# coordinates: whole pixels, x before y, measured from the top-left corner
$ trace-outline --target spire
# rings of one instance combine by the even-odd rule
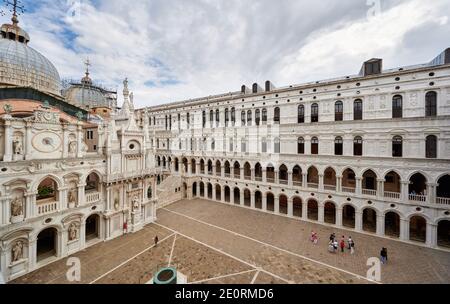
[[[84,63],[86,67],[85,75],[86,76],[82,78],[81,83],[87,85],[92,85],[92,81],[89,76],[90,75],[89,70],[89,66],[91,66],[91,64],[88,56],[85,62]]]
[[[17,26],[19,22],[18,17],[20,14],[24,13],[25,9],[24,6],[20,0],[12,0],[14,1],[8,0],[4,0],[5,4],[8,8],[9,5],[11,7],[10,11],[13,15],[12,16],[12,24],[15,26]]]
[[[27,44],[30,39],[28,34],[18,26],[19,21],[17,17],[25,12],[25,8],[20,0],[3,0],[6,6],[10,7],[10,11],[12,14],[12,19],[11,17],[12,24],[3,24],[1,27],[1,36],[6,39],[18,41],[18,42]],[[4,11],[0,11],[1,15],[3,15],[6,13]]]

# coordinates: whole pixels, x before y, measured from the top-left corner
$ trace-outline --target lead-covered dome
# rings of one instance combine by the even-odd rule
[[[1,27],[0,50],[0,86],[11,86],[30,87],[40,91],[60,96],[61,94],[61,82],[59,74],[54,65],[45,57],[37,51],[27,45],[29,38],[28,34],[17,25],[13,19],[13,24],[5,24]]]

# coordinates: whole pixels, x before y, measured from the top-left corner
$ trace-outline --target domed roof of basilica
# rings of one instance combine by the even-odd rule
[[[13,24],[5,24],[1,26],[0,49],[0,86],[23,87],[30,87],[39,91],[59,96],[61,96],[61,82],[59,74],[54,65],[44,56],[32,48],[27,45],[30,39],[27,33],[18,26],[17,16],[13,16]]]

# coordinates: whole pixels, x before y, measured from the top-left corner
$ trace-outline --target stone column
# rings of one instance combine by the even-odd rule
[[[436,202],[437,193],[436,193],[438,185],[439,184],[433,183],[427,183],[427,202],[433,204],[437,203]]]
[[[255,209],[255,194],[253,193],[251,193],[251,208],[254,209]]]
[[[82,127],[81,122],[79,122],[77,128],[77,156],[78,158],[82,158],[83,157],[82,150],[83,143],[82,141],[83,135],[83,131]]]
[[[292,198],[288,198],[288,203],[287,201],[288,207],[288,212],[287,212],[289,217],[293,217],[293,200]],[[291,178],[290,180],[292,180]]]
[[[212,192],[212,200],[215,201],[216,201],[216,191],[214,190],[216,190],[214,186],[213,185]]]
[[[58,208],[56,208],[60,211],[64,210],[68,208],[68,188],[60,188],[59,191],[59,199]]]
[[[25,151],[26,155],[25,156],[25,160],[31,160],[32,158],[32,153],[31,155],[32,149],[32,141],[31,143],[32,137],[32,131],[31,133],[32,127],[32,123],[30,122],[26,122],[26,126],[25,145]],[[68,149],[67,148],[66,146],[69,144],[65,144],[64,146],[63,144],[63,151]]]
[[[262,209],[263,211],[267,211],[267,196],[264,192],[262,195]]]
[[[410,201],[409,200],[409,186],[410,182],[408,181],[401,181],[401,195],[400,200],[404,202]]]
[[[9,212],[9,207],[8,209],[9,202],[7,199],[3,198],[0,201],[0,207],[2,212],[1,215],[2,215],[0,219],[0,225],[4,225],[9,224],[10,219]]]
[[[264,167],[262,170],[262,182],[267,183],[267,171]]]
[[[304,189],[308,188],[307,183],[307,172],[302,172],[302,186]]]
[[[437,230],[438,226],[433,223],[427,223],[426,240],[427,247],[428,246],[433,248],[437,247]]]
[[[225,165],[222,165],[221,168],[221,177],[224,178],[225,176]]]
[[[86,223],[84,222],[82,222],[80,228],[80,233],[79,237],[80,239],[80,248],[82,249],[86,248],[86,241],[85,237],[86,233]],[[128,229],[130,230],[130,226]]]
[[[279,172],[278,170],[274,170],[275,184],[279,184]]]
[[[255,169],[253,168],[251,168],[251,181],[255,181]]]
[[[319,191],[324,191],[324,176],[323,174],[319,174]]]
[[[65,230],[61,231],[60,229],[57,233],[57,242],[56,251],[56,255],[58,258],[63,256],[63,247],[66,247],[66,244],[63,244],[64,240],[63,235],[65,232]]]
[[[3,115],[4,123],[4,151],[3,161],[6,162],[11,162],[12,160],[12,138],[13,136],[11,128],[11,120],[9,119],[13,118],[9,115],[5,115],[4,117]]]
[[[242,166],[240,169],[240,180],[244,180],[245,179],[244,174],[244,169]]]
[[[245,205],[245,203],[244,190],[241,189],[240,192],[240,205],[243,206]]]
[[[385,234],[385,216],[383,215],[377,214],[377,221],[376,230],[376,234],[380,236],[384,236]]]
[[[111,198],[112,198],[111,192],[111,188],[112,187],[108,186],[106,188],[106,212],[109,212],[112,208],[112,203],[113,203]],[[153,191],[154,191],[153,187],[152,190]]]
[[[324,205],[322,204],[318,204],[318,222],[320,223],[324,223]]]
[[[200,162],[196,162],[196,174],[200,174],[201,170],[200,169]]]
[[[302,217],[303,219],[307,219],[308,218],[307,215],[307,202],[303,201],[302,202]]]
[[[200,182],[197,182],[196,187],[197,185],[197,191],[196,194],[197,192],[197,197],[201,197],[200,190]]]
[[[79,184],[78,187],[78,206],[81,206],[86,204],[85,192],[85,188],[86,184]]]
[[[274,213],[276,214],[280,214],[280,207],[279,200],[279,196],[274,195]]]
[[[192,164],[189,160],[188,162],[188,172],[186,172],[186,174],[191,175],[192,173]]]
[[[342,192],[342,176],[336,176],[336,192]]]
[[[405,241],[409,240],[409,221],[406,219],[402,219],[404,218],[400,219],[400,240],[404,240]]]
[[[293,186],[293,173],[292,171],[288,171],[288,186],[291,187]]]
[[[221,185],[221,201],[222,203],[226,203],[225,194],[225,187],[222,187]]]
[[[356,182],[356,190],[355,188],[356,194],[361,195],[362,193],[362,179],[361,177],[357,177],[355,178]]]
[[[342,207],[337,207],[336,210],[336,226],[341,227],[342,227],[343,209]]]
[[[31,239],[30,238],[28,245],[29,243],[28,251],[29,249],[29,257],[28,255],[29,263],[29,270],[31,271],[35,269],[36,269],[37,255],[37,239],[35,238]]]
[[[358,231],[362,231],[362,212],[358,211],[355,211],[355,230]]]
[[[385,180],[383,179],[377,179],[377,184],[378,182],[377,189],[377,199],[383,199],[384,197],[384,184]]]

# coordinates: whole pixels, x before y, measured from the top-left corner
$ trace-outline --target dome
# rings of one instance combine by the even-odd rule
[[[26,32],[15,25],[3,25],[1,28],[2,35],[0,39],[0,85],[13,86],[30,87],[40,91],[60,96],[61,94],[61,83],[59,74],[55,67],[48,59],[32,48],[27,45],[29,38]]]
[[[106,97],[102,89],[83,83],[85,84],[74,84],[69,87],[64,93],[64,95],[67,101],[72,104],[84,108],[92,108],[106,106],[104,107],[109,107],[109,101]]]

